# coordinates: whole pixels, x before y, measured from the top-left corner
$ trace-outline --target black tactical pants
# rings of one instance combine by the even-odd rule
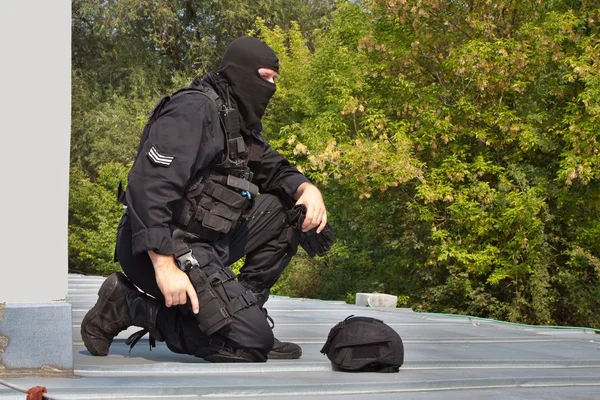
[[[294,238],[295,232],[290,236],[284,221],[287,208],[277,196],[262,194],[256,198],[253,208],[242,217],[227,235],[223,235],[217,242],[207,243],[199,242],[187,243],[194,255],[209,262],[201,268],[209,276],[225,266],[229,266],[244,256],[246,257],[237,280],[226,282],[224,286],[229,298],[235,298],[249,289],[256,293],[269,290],[277,280],[297,250],[297,241],[289,238]],[[265,315],[257,305],[250,306],[239,311],[233,315],[232,323],[209,337],[201,331],[195,319],[187,310],[187,305],[169,308],[162,307],[158,314],[156,325],[170,350],[179,353],[202,356],[203,352],[223,342],[234,348],[253,349],[265,358],[273,345],[273,334]],[[127,277],[143,291],[162,301],[164,298],[156,283],[153,266],[147,254],[132,255],[132,232],[126,214],[120,222],[117,243],[117,257]]]

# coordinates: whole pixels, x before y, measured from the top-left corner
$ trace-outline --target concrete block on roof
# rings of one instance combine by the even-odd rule
[[[5,372],[34,371],[47,371],[69,373],[73,371],[72,308],[70,303],[57,301],[55,302],[33,303],[0,303],[0,370]]]
[[[356,293],[355,304],[359,306],[376,307],[388,307],[395,308],[398,300],[397,296],[387,294],[379,293]]]

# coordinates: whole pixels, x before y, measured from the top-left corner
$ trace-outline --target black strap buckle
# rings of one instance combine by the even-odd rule
[[[257,303],[257,299],[252,291],[248,290],[240,296],[245,301],[247,306]]]
[[[238,189],[241,191],[245,191],[254,196],[258,195],[259,191],[258,186],[245,179],[242,179],[232,175],[228,175],[226,182],[227,186]]]
[[[226,319],[230,317],[230,315],[228,311],[224,308],[220,308],[220,312],[223,317],[224,318]]]
[[[228,281],[233,280],[236,276],[234,272],[232,271],[227,267],[221,269],[217,272],[211,276],[209,277],[211,286],[215,287],[216,286],[220,284],[222,285],[224,283]]]

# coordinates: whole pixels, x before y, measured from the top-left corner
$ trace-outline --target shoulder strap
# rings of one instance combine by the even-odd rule
[[[201,93],[207,96],[215,104],[216,108],[220,111],[224,104],[223,100],[222,100],[214,89],[204,86],[199,87],[186,87],[178,90],[170,96],[174,98],[187,93]]]
[[[240,131],[239,116],[238,118],[237,110],[226,107],[225,103],[214,89],[204,85],[197,87],[188,87],[180,89],[173,94],[170,98],[175,98],[181,95],[192,92],[201,93],[209,98],[213,103],[218,111],[221,124],[224,131],[227,135],[229,139],[229,144],[237,144],[238,138],[241,138]]]

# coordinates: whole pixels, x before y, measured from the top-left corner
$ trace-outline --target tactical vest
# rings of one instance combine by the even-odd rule
[[[200,93],[208,97],[218,110],[221,127],[225,135],[225,150],[221,160],[215,160],[197,176],[193,177],[185,190],[183,199],[177,203],[173,211],[173,222],[178,228],[194,234],[208,241],[217,240],[221,233],[227,233],[235,222],[240,218],[243,212],[251,208],[255,197],[258,193],[258,187],[251,182],[253,175],[248,165],[248,161],[259,161],[264,150],[264,144],[252,135],[248,135],[249,146],[240,132],[240,121],[238,111],[225,103],[211,87],[204,85],[196,87],[182,88],[170,96],[165,96],[154,109],[144,130],[140,149],[149,133],[150,127],[168,102],[179,96],[192,93]]]

